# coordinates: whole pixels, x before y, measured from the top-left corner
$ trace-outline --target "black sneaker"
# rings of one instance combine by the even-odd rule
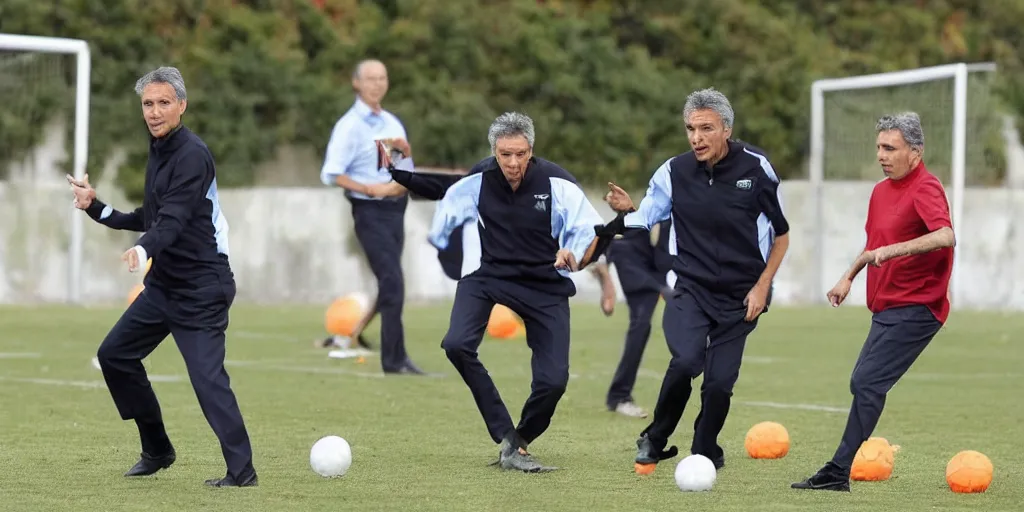
[[[791,484],[791,488],[796,489],[821,490],[830,490],[835,491],[850,492],[850,487],[849,474],[831,462],[829,462],[816,473],[810,477],[802,481]]]
[[[527,473],[537,473],[553,471],[558,468],[544,466],[537,462],[524,448],[520,448],[516,446],[508,440],[504,440],[501,444],[499,456],[498,465],[501,469],[508,470],[515,470]]]
[[[241,481],[237,481],[234,477],[228,476],[218,479],[210,479],[205,481],[205,485],[212,487],[254,487],[258,486],[258,476],[254,473],[248,477]]]
[[[637,454],[635,460],[635,471],[639,474],[649,474],[653,472],[657,463],[663,460],[675,457],[678,453],[677,446],[672,446],[667,450],[663,450],[663,446],[656,446],[646,433],[641,435],[637,442]]]

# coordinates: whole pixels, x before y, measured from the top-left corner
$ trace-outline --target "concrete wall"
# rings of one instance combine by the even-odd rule
[[[357,290],[374,292],[374,282],[353,237],[350,207],[339,191],[319,186],[281,186],[270,188],[222,190],[222,208],[230,223],[231,259],[238,283],[238,301],[267,303],[300,302],[324,303],[338,295]],[[71,196],[59,164],[62,142],[54,138],[22,164],[13,168],[12,178],[0,185],[0,303],[60,302],[67,298],[69,224],[72,213],[85,217],[85,240],[82,287],[87,301],[120,302],[140,277],[127,273],[119,257],[135,241],[132,234],[107,230],[71,208]],[[1009,189],[975,189],[967,191],[964,226],[957,253],[963,274],[962,287],[953,295],[962,307],[1024,310],[1024,239],[1020,212],[1024,212],[1024,191]],[[780,304],[817,303],[864,245],[863,223],[872,183],[829,183],[825,189],[824,283],[814,282],[815,241],[808,183],[789,180],[782,185],[785,204],[792,226],[792,245],[776,282],[776,301]],[[407,292],[411,301],[451,298],[456,285],[442,273],[434,250],[425,240],[435,203],[411,202],[406,219],[406,248],[403,255]],[[127,210],[128,204],[109,183],[114,177],[108,171],[103,182],[94,184],[105,201]],[[599,287],[586,271],[576,276],[580,300],[596,301]],[[864,281],[861,275],[850,298],[852,303],[864,304]],[[597,191],[589,195],[607,219],[612,217]],[[315,183],[317,169],[314,165],[308,174]]]

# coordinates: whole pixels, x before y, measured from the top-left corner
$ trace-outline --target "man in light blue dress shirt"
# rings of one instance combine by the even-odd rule
[[[332,131],[321,173],[321,180],[325,185],[342,187],[352,206],[355,232],[378,283],[378,293],[375,303],[358,327],[359,331],[379,312],[381,319],[381,361],[383,372],[390,374],[424,374],[410,360],[405,349],[402,315],[404,300],[404,278],[401,266],[401,255],[404,244],[404,216],[408,201],[406,190],[392,180],[389,172],[380,165],[377,141],[382,140],[405,155],[399,167],[412,170],[412,153],[403,124],[396,116],[380,107],[388,88],[388,77],[385,65],[378,60],[364,60],[357,65],[352,81],[357,97],[353,105],[337,122]],[[352,337],[367,347],[363,334],[357,331]]]

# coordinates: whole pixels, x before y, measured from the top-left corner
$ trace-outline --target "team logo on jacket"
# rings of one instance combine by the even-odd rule
[[[752,180],[748,179],[743,179],[736,182],[736,188],[743,190],[750,190],[752,187]]]
[[[549,198],[549,194],[535,194],[534,197],[538,200],[534,207],[537,211],[545,211],[547,210],[545,201]]]

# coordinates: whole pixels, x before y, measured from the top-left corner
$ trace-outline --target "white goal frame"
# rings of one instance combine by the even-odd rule
[[[966,165],[966,140],[968,77],[971,71],[996,71],[996,64],[987,62],[970,64],[959,63],[901,71],[843,78],[823,79],[813,82],[811,89],[811,131],[809,177],[812,194],[811,224],[814,233],[814,296],[827,303],[824,291],[829,288],[824,271],[825,265],[823,203],[825,128],[824,96],[826,92],[897,86],[947,79],[953,79],[954,107],[952,122],[953,128],[951,171],[951,219],[955,236],[959,241],[962,228]],[[956,304],[956,293],[960,288],[959,258],[955,258],[951,280],[951,303]]]
[[[73,174],[77,179],[82,179],[85,175],[88,152],[88,139],[91,62],[91,52],[86,41],[77,39],[24,35],[6,34],[0,33],[0,50],[6,50],[45,53],[74,54],[76,58],[76,83]],[[82,294],[81,290],[83,243],[83,216],[72,207],[70,219],[70,239],[68,259],[68,302],[76,304],[81,302]]]

